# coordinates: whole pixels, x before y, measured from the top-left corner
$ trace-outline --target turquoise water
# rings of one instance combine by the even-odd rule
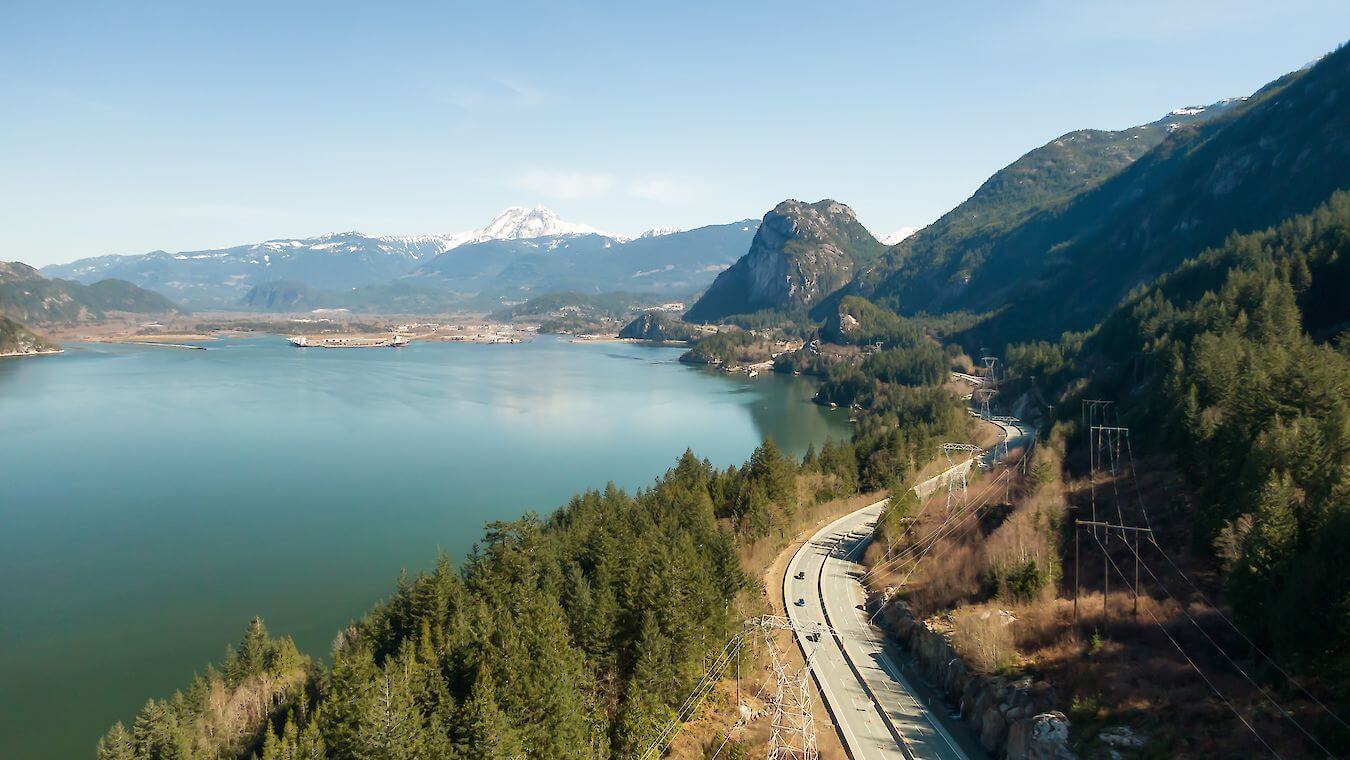
[[[115,719],[129,722],[148,696],[167,697],[240,636],[249,617],[261,614],[273,632],[293,635],[304,652],[323,656],[335,631],[388,593],[400,569],[428,567],[438,547],[462,558],[481,534],[484,521],[550,511],[579,490],[613,482],[630,489],[652,482],[687,446],[721,466],[742,462],[766,434],[791,451],[849,434],[846,416],[809,403],[811,385],[784,377],[734,378],[676,364],[679,350],[614,343],[571,343],[547,336],[521,345],[418,344],[402,349],[298,350],[271,337],[206,343],[208,351],[139,346],[75,345],[63,355],[0,361],[0,756],[17,758],[93,757],[92,744]]]

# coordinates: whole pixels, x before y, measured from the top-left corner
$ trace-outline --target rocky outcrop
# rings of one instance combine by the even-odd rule
[[[619,338],[657,342],[690,341],[702,334],[687,325],[673,320],[658,312],[645,312],[622,328],[619,334]]]
[[[986,751],[1009,760],[1070,760],[1076,757],[1069,746],[1069,722],[1062,712],[1056,710],[1056,698],[1049,683],[1028,678],[1017,679],[976,673],[961,659],[945,636],[932,630],[910,613],[907,605],[897,600],[888,604],[879,618],[885,628],[898,639],[911,654],[918,672],[952,701],[959,704],[962,717],[975,732]]]
[[[746,254],[718,277],[684,317],[689,322],[714,322],[731,315],[766,310],[794,311],[808,308],[846,284],[861,267],[878,259],[886,249],[858,221],[852,210],[846,205],[828,199],[811,204],[788,199],[766,214]]]

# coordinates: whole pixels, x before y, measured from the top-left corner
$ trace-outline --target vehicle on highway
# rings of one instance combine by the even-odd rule
[[[807,640],[814,642],[818,642],[820,639],[820,632],[811,632],[806,635]]]
[[[799,571],[793,576],[797,580],[805,580],[805,575],[804,571]]]
[[[801,607],[805,607],[805,601],[803,598],[799,598],[794,602],[795,606]]]

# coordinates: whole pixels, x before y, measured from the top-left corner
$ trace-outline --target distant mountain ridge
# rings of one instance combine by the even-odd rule
[[[173,313],[182,311],[177,305],[160,295],[124,281],[113,279],[102,280],[89,285],[65,280],[44,278],[38,270],[18,262],[0,262],[0,314],[20,322],[35,324],[76,323],[100,318],[112,312],[151,313]]]
[[[102,256],[43,268],[45,274],[86,283],[116,277],[163,293],[180,302],[199,308],[271,308],[283,303],[349,304],[374,309],[411,308],[441,310],[468,299],[520,297],[550,290],[631,290],[668,291],[688,295],[701,289],[743,252],[758,223],[751,220],[684,231],[674,228],[654,228],[635,238],[601,232],[588,225],[565,221],[545,207],[508,207],[481,229],[445,235],[371,236],[353,231],[300,239],[280,239],[222,249]],[[542,260],[541,254],[565,254],[557,261]]]

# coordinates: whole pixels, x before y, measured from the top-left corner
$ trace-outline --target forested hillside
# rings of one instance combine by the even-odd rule
[[[100,318],[110,312],[159,313],[175,313],[182,310],[163,296],[121,280],[107,279],[88,285],[66,280],[45,278],[35,269],[18,262],[0,262],[0,314],[22,322],[42,324],[57,323],[71,323]]]
[[[1053,370],[1065,348],[1026,353],[1019,371],[1047,375],[1067,385],[1090,369],[1091,393],[1121,400],[1129,423],[1150,432],[1155,448],[1176,452],[1197,493],[1196,549],[1213,555],[1223,571],[1225,591],[1240,619],[1258,640],[1273,645],[1283,659],[1350,679],[1350,568],[1344,549],[1350,539],[1350,303],[1345,297],[1350,274],[1350,194],[1340,192],[1312,214],[1295,217],[1269,230],[1238,236],[1184,264],[1112,314],[1056,374]]]
[[[1143,157],[1096,185],[987,238],[920,232],[900,245],[900,254],[849,288],[905,313],[965,310],[990,315],[960,338],[967,345],[1056,337],[1064,330],[1087,330],[1100,320],[1133,288],[1172,269],[1204,247],[1219,244],[1230,232],[1258,230],[1296,213],[1307,213],[1350,180],[1350,51],[1342,47],[1309,69],[1279,79],[1224,115],[1198,125],[1178,128]]]

